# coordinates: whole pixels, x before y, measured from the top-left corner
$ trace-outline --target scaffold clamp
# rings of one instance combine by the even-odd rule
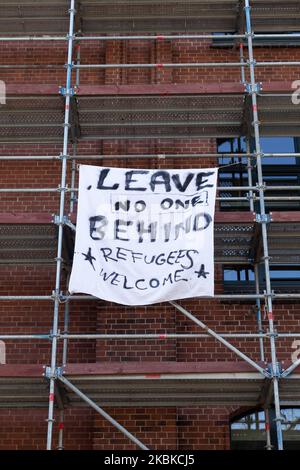
[[[255,93],[257,94],[261,92],[262,90],[262,84],[260,83],[256,83],[252,85],[251,83],[246,83],[245,86],[245,91],[250,94],[254,94]]]
[[[269,364],[268,367],[268,371],[270,374],[272,378],[280,378],[282,373],[282,367],[281,363],[277,362],[275,367],[273,367],[273,364]]]
[[[257,196],[253,193],[248,192],[247,191],[246,196],[249,202],[250,201],[255,201],[257,200]]]
[[[52,293],[52,300],[56,301],[56,299],[59,303],[63,303],[65,299],[65,297],[62,291],[58,292],[55,290],[53,290]]]
[[[76,95],[77,89],[75,88],[71,88],[67,89],[66,87],[59,87],[59,92],[62,96],[66,97],[68,96],[72,96]]]
[[[259,190],[263,190],[264,192],[267,188],[267,186],[265,182],[264,182],[261,184],[257,183],[256,186],[256,188]]]
[[[254,155],[255,158],[259,158],[257,157],[263,158],[265,156],[264,152],[255,152]]]
[[[45,374],[44,374],[46,378],[51,379],[56,379],[62,376],[63,374],[63,368],[61,367],[56,367],[54,373],[52,373],[52,370],[50,366],[47,366],[45,369]]]
[[[268,223],[272,222],[272,219],[270,214],[255,214],[255,222],[258,223],[262,224],[264,223],[268,224]]]
[[[71,158],[72,157],[68,154],[66,154],[60,153],[59,158],[60,160],[67,159],[65,160],[70,160]]]
[[[274,339],[278,338],[278,334],[277,330],[273,330],[275,331],[271,333],[269,330],[266,334],[266,336],[269,338],[276,338]]]
[[[53,217],[52,222],[56,225],[66,225],[72,229],[74,231],[76,231],[76,227],[71,221],[68,216],[63,216],[61,220],[60,217],[61,216],[53,214]]]

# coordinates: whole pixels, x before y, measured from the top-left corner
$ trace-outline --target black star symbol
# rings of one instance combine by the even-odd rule
[[[200,269],[199,271],[195,271],[195,274],[199,275],[198,276],[198,278],[202,278],[207,279],[207,275],[210,275],[208,274],[210,273],[205,271],[205,266],[206,265],[202,264]]]
[[[95,272],[95,266],[94,268],[93,260],[96,261],[96,258],[92,256],[91,249],[90,247],[87,254],[83,253],[81,253],[85,258],[86,261],[89,261],[92,266]]]

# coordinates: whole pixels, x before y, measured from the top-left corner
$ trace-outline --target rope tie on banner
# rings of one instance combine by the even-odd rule
[[[246,161],[245,163],[239,162],[234,162],[236,163],[232,163],[224,165],[218,167],[218,169],[221,169],[233,166],[240,165],[246,165]]]

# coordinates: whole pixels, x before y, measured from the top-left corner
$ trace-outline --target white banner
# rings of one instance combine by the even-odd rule
[[[217,169],[168,170],[136,170],[80,165],[78,213],[74,259],[69,288],[70,293],[86,293],[105,300],[127,305],[146,305],[171,300],[214,295],[214,256],[213,243],[215,203],[217,179]]]

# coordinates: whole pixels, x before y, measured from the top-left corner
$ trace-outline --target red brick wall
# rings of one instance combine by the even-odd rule
[[[41,409],[14,409],[10,410],[6,409],[1,411],[0,416],[0,450],[43,450],[45,447],[45,436],[47,432],[47,427],[45,410]],[[64,448],[67,450],[87,450],[91,449],[91,443],[93,439],[93,426],[94,416],[92,410],[80,408],[65,411]],[[58,423],[55,423],[54,428],[53,450],[57,449],[58,445]]]
[[[168,408],[164,409],[152,408],[109,409],[108,411],[117,419],[153,449],[229,449],[229,415],[234,409],[227,407]],[[70,308],[70,332],[133,333],[197,333],[199,329],[168,304],[131,308],[100,302],[72,302]],[[209,339],[189,340],[145,341],[141,340],[107,341],[71,341],[69,347],[69,362],[122,361],[210,361],[238,360],[229,350]],[[239,60],[239,49],[212,48],[210,41],[177,41],[84,42],[81,46],[81,63],[123,63],[226,62]],[[2,43],[0,53],[0,64],[41,64],[60,65],[49,69],[1,69],[0,79],[8,83],[65,85],[66,46],[61,43],[26,43]],[[202,68],[84,70],[80,72],[80,85],[125,84],[240,82],[240,68]],[[65,445],[66,449],[133,449],[133,445],[109,424],[88,408],[66,410]],[[118,154],[197,153],[214,152],[217,146],[214,139],[165,140],[85,142],[78,145],[78,153],[82,155],[97,154],[113,155]],[[19,410],[0,410],[0,449],[41,449],[45,447],[47,410]],[[210,326],[220,332],[256,332],[256,321],[253,303],[235,303],[190,299],[181,303]],[[6,333],[26,333],[49,332],[52,324],[53,303],[49,301],[37,302],[1,302],[1,332]],[[54,287],[55,279],[54,266],[32,266],[0,267],[0,294],[50,295]],[[56,187],[60,181],[60,161],[0,162],[0,187]],[[19,194],[1,194],[0,212],[54,212],[58,210],[59,193]],[[48,364],[50,359],[50,342],[32,341],[14,342],[7,342],[7,363],[33,363]],[[214,165],[216,160],[192,159],[135,159],[98,161],[101,165],[159,168],[164,167],[192,168]],[[62,150],[62,144],[0,144],[0,155],[59,155]],[[299,303],[275,303],[274,310],[276,325],[281,331],[299,331]],[[297,68],[257,68],[257,81],[298,80]],[[286,60],[298,58],[299,48],[257,48],[256,60]],[[259,357],[258,342],[247,340],[231,341],[257,361]],[[290,359],[292,339],[278,341],[279,359]],[[216,274],[217,292],[222,292],[221,267],[217,266]],[[57,445],[57,422],[54,436],[54,449]],[[67,178],[70,185],[70,164]],[[65,210],[69,211],[69,196]],[[60,346],[58,361],[62,360]],[[62,320],[63,304],[59,311]],[[84,163],[98,164],[88,160]],[[269,326],[264,318],[264,327]]]
[[[132,41],[82,42],[80,46],[81,64],[128,63],[176,63],[239,62],[239,48],[221,48],[211,47],[211,40],[180,40],[171,41]],[[66,50],[63,43],[42,43],[2,42],[0,56],[0,64],[44,66],[39,68],[29,68],[1,69],[1,79],[8,83],[33,84],[50,84],[65,85],[65,76]],[[240,82],[240,67],[206,67],[162,69],[157,70],[147,69],[84,69],[80,71],[80,85],[123,84],[169,83],[179,83]],[[255,53],[256,62],[296,60],[299,55],[299,47],[257,47]],[[268,67],[257,67],[256,74],[257,80],[267,82],[278,80],[294,80],[299,78],[297,68],[290,66],[282,67],[270,66]],[[245,55],[247,60],[247,48],[245,48]],[[45,68],[48,64],[52,67]],[[77,58],[74,52],[74,60]]]
[[[161,409],[157,408],[119,408],[117,409],[109,409],[107,410],[118,422],[124,426],[147,446],[153,449],[176,449],[177,439],[176,416],[176,409],[172,408],[165,408]],[[132,443],[110,424],[99,416],[95,416],[94,427],[93,450],[135,450],[136,446]]]

